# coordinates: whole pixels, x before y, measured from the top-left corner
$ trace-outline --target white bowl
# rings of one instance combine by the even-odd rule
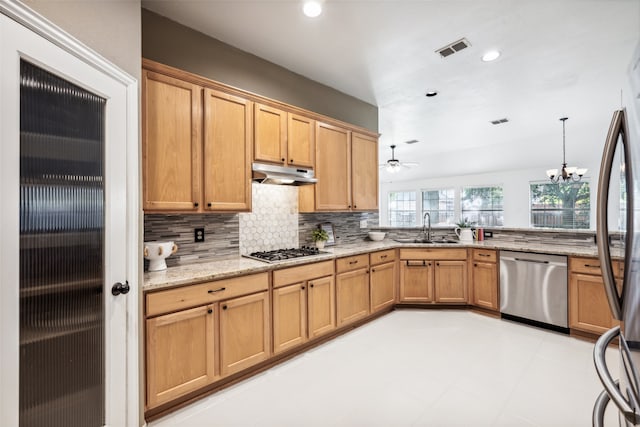
[[[383,240],[386,234],[385,232],[368,232],[368,236],[370,240],[375,241],[379,241]]]

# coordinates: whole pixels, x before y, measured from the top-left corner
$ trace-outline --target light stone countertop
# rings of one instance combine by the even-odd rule
[[[263,262],[239,256],[227,258],[216,261],[171,267],[166,270],[158,272],[144,272],[143,291],[149,291],[249,274],[275,270],[287,267],[376,251],[397,248],[482,248],[574,256],[597,257],[597,246],[554,245],[526,242],[494,241],[490,240],[461,244],[440,244],[436,243],[424,244],[411,243],[411,244],[400,243],[388,238],[380,242],[366,241],[354,244],[327,247],[323,250],[327,253],[308,258],[296,259],[271,263]],[[619,249],[611,249],[612,256],[616,259],[623,259],[623,252]]]

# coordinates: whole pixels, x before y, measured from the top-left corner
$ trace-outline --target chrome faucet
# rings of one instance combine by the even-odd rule
[[[426,240],[431,240],[431,225],[430,214],[429,212],[425,212],[423,216],[423,230],[422,232],[425,237],[426,235]],[[427,228],[427,224],[426,220],[428,219],[428,231]]]

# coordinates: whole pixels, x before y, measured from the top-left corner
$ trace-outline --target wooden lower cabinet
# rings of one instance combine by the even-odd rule
[[[216,320],[218,315],[215,304],[208,305],[164,315],[146,320],[146,351],[147,407],[154,407],[214,382],[218,377],[216,356],[217,352]]]
[[[619,324],[612,316],[609,307],[602,277],[593,275],[572,273],[574,274],[570,274],[569,289],[569,327],[575,329],[586,332],[601,334],[613,327]]]
[[[476,306],[496,311],[499,309],[498,294],[498,268],[496,263],[486,262],[474,262],[472,266],[472,271],[473,291],[471,297],[471,303]]]
[[[220,356],[221,374],[224,376],[232,374],[265,360],[270,356],[270,340],[269,291],[258,293],[221,302],[220,307]]]
[[[369,313],[369,270],[367,265],[366,267],[336,275],[336,300],[337,322],[338,327],[366,317]]]
[[[433,302],[433,262],[424,260],[402,260],[400,270],[400,301],[405,302]]]
[[[371,267],[370,278],[370,306],[371,312],[379,311],[392,305],[395,303],[396,295],[396,262],[390,262],[384,264],[376,265]]]
[[[308,336],[310,340],[325,334],[336,328],[336,306],[335,297],[336,293],[334,276],[329,276],[309,281],[307,290],[308,304]]]
[[[274,353],[278,353],[299,345],[307,341],[307,295],[305,283],[297,283],[292,285],[279,288],[273,290],[273,339]]]
[[[440,303],[467,303],[467,265],[466,261],[436,261],[434,271],[434,288],[435,302]]]

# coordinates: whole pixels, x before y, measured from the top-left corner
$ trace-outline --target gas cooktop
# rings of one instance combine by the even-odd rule
[[[272,263],[297,258],[314,256],[327,253],[329,252],[321,251],[314,247],[303,246],[299,248],[280,249],[269,251],[254,252],[248,255],[243,255],[246,257],[262,261]]]

